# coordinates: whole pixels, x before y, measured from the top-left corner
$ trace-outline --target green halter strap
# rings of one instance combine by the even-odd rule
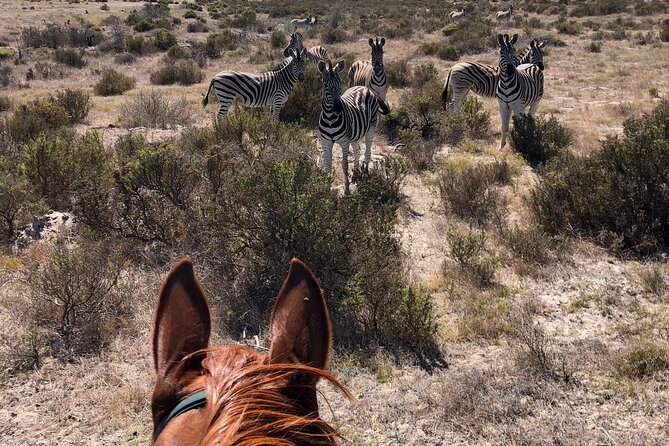
[[[165,416],[161,420],[154,432],[151,443],[152,446],[157,440],[160,434],[171,420],[188,411],[205,406],[206,402],[206,391],[202,390],[193,394],[181,401]]]

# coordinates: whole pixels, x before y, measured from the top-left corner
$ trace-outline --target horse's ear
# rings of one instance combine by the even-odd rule
[[[337,72],[341,72],[344,70],[346,61],[342,59],[334,66],[334,70]]]
[[[510,42],[511,45],[514,45],[518,40],[519,36],[518,34],[514,34],[511,39]]]
[[[290,49],[292,48],[288,47],[284,49],[283,53],[284,57],[288,57],[290,53]]]
[[[502,34],[498,34],[497,37],[498,44],[501,46],[503,43],[503,38]]]
[[[368,42],[371,47],[375,46],[374,45],[374,41],[373,38],[369,38]]]
[[[320,73],[324,73],[326,69],[327,65],[325,61],[321,60],[319,60],[318,65],[318,69]]]
[[[153,348],[154,364],[159,383],[163,380],[173,381],[178,378],[177,374],[184,371],[183,366],[177,367],[185,356],[207,347],[211,330],[211,323],[209,309],[199,284],[193,273],[193,266],[190,260],[186,258],[179,262],[170,272],[164,282],[160,296],[155,318],[153,336]]]
[[[544,48],[544,47],[546,43],[543,41],[539,43],[538,46],[540,48]]]
[[[290,264],[288,274],[279,293],[272,313],[271,324],[272,340],[269,353],[271,363],[298,363],[320,368],[325,368],[329,361],[331,346],[331,324],[326,304],[318,282],[307,266],[298,259],[293,259]]]
[[[381,46],[383,47],[385,45],[386,41],[384,37],[382,37],[380,41]]]

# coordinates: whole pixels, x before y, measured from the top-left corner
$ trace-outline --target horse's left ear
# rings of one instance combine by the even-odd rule
[[[193,364],[180,364],[181,360],[188,355],[208,346],[211,329],[209,308],[199,284],[194,275],[192,262],[188,259],[183,259],[169,273],[163,285],[155,317],[153,336],[153,347],[154,365],[159,383],[173,383],[180,378],[180,374],[192,367],[200,367]]]
[[[511,45],[515,45],[515,44],[518,40],[519,37],[518,34],[514,34],[511,39],[510,42]]]
[[[326,304],[318,282],[307,266],[298,259],[293,259],[290,264],[288,275],[278,295],[271,318],[271,326],[272,340],[269,353],[271,363],[298,363],[322,369],[327,367],[329,361],[332,341],[331,324]]]
[[[384,37],[382,37],[380,41],[382,48],[385,45],[386,41]]]

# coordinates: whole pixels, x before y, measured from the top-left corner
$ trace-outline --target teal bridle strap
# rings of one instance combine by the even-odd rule
[[[161,420],[154,432],[151,443],[152,446],[157,440],[160,434],[171,420],[188,411],[205,406],[206,402],[206,391],[203,390],[193,394],[181,401],[165,416]]]

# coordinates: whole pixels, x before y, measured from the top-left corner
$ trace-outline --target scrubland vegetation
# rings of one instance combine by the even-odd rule
[[[669,372],[669,101],[668,65],[669,9],[661,0],[517,1],[509,29],[493,20],[501,4],[418,2],[283,2],[77,2],[9,2],[19,19],[0,34],[0,435],[21,444],[146,444],[150,435],[150,320],[162,276],[177,258],[191,255],[215,313],[217,341],[242,342],[256,334],[265,343],[268,315],[290,259],[298,256],[314,270],[325,293],[334,324],[334,374],[360,398],[352,406],[330,389],[324,389],[340,431],[350,444],[661,444],[669,434],[665,410]],[[385,156],[379,165],[353,172],[352,195],[343,196],[341,172],[323,172],[315,137],[321,105],[321,78],[315,64],[309,64],[276,121],[264,111],[235,107],[223,121],[214,121],[215,105],[203,110],[199,104],[213,74],[224,69],[263,72],[282,61],[290,19],[316,13],[319,25],[303,32],[308,46],[324,44],[334,59],[369,59],[368,36],[384,36],[390,111],[378,124],[373,152]],[[536,116],[515,118],[506,150],[498,151],[499,117],[496,101],[468,95],[458,115],[446,113],[440,101],[444,80],[454,61],[497,62],[496,32],[520,33],[523,45],[532,37],[545,42],[545,94]],[[72,213],[74,228],[28,244],[17,243],[17,232],[50,210]],[[448,12],[464,7],[467,15],[460,23],[448,23]],[[61,15],[41,23],[62,5]]]

